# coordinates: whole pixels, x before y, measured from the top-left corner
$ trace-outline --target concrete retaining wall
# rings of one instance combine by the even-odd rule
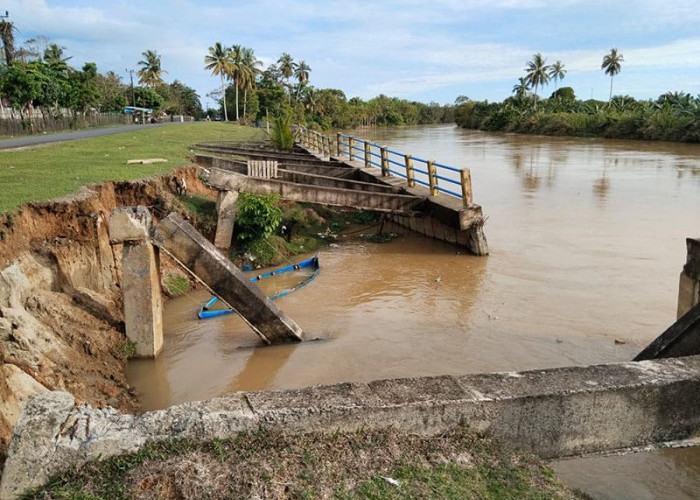
[[[230,437],[241,431],[264,427],[285,429],[291,432],[351,430],[361,427],[374,429],[392,428],[415,433],[438,433],[464,422],[516,446],[549,458],[623,448],[698,436],[700,429],[698,406],[700,391],[700,355],[684,358],[509,373],[416,378],[320,386],[297,390],[239,393],[206,401],[180,405],[138,416],[121,414],[110,408],[75,407],[73,397],[64,392],[51,392],[36,396],[28,404],[15,429],[0,488],[0,500],[11,499],[26,488],[43,483],[50,475],[87,460],[135,450],[148,441],[175,438],[209,439]]]

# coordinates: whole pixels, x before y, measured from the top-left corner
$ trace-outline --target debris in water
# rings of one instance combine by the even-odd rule
[[[614,344],[617,345],[622,345],[627,344],[625,343],[627,342],[623,341],[617,339],[614,339]]]

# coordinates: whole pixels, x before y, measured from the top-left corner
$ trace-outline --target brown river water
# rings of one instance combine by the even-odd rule
[[[231,391],[305,387],[309,385],[399,377],[520,370],[629,360],[675,320],[679,273],[685,261],[685,237],[700,236],[700,145],[490,134],[456,129],[453,125],[394,129],[367,129],[352,133],[403,152],[449,165],[471,168],[475,202],[481,204],[488,219],[485,228],[491,253],[487,258],[463,254],[453,247],[392,226],[399,237],[390,243],[376,244],[349,238],[320,251],[321,271],[314,282],[277,302],[316,342],[260,348],[256,336],[235,316],[198,321],[195,313],[210,296],[202,290],[168,302],[165,307],[165,343],[159,359],[129,362],[129,381],[139,390],[145,410],[217,396]],[[683,492],[698,491],[700,454],[697,448],[603,458],[561,461],[554,465],[568,483],[590,492],[596,498],[695,498]],[[659,487],[672,476],[689,478],[670,496]],[[273,293],[300,279],[291,275],[286,282],[263,282],[267,293]]]

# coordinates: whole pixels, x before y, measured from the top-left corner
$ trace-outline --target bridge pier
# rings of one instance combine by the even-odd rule
[[[109,225],[110,243],[123,245],[122,258],[122,288],[124,307],[125,327],[127,338],[135,343],[137,357],[156,357],[162,349],[163,341],[162,314],[162,303],[160,283],[158,250],[150,243],[150,233],[152,225],[151,215],[145,207],[120,207],[113,210],[110,217]]]
[[[222,249],[226,249],[231,246],[237,211],[237,203],[239,195],[238,191],[219,191],[217,199],[216,208],[218,218],[214,243],[215,247]]]
[[[687,261],[680,275],[678,303],[677,316],[679,319],[683,316],[692,308],[700,302],[700,239],[687,238],[686,242],[687,246]]]

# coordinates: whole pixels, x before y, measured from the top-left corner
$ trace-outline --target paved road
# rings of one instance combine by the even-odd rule
[[[41,134],[30,136],[25,136],[0,140],[0,150],[17,148],[42,144],[56,142],[61,142],[92,137],[115,134],[137,129],[157,127],[176,124],[180,122],[165,122],[165,123],[141,125],[122,125],[114,127],[87,129],[70,132],[47,134]]]

